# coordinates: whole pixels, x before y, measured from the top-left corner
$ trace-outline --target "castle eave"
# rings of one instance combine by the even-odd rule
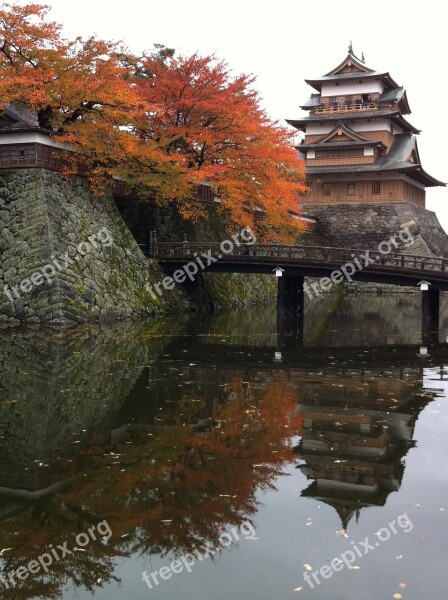
[[[364,73],[357,71],[352,71],[354,72],[342,73],[335,75],[331,75],[313,79],[305,79],[305,82],[315,89],[320,92],[323,85],[327,83],[338,83],[354,81],[362,81],[372,79],[381,80],[387,88],[396,88],[400,87],[392,78],[388,72],[381,73],[374,71]]]
[[[357,141],[353,141],[341,142],[327,142],[308,144],[302,144],[297,146],[296,149],[300,151],[304,151],[310,149],[325,149],[346,148],[350,148],[373,147],[371,146],[386,148],[385,144],[381,141]]]
[[[418,180],[426,186],[424,187],[446,187],[447,184],[435,178],[429,174],[420,166],[415,170],[415,174],[418,175]]]
[[[328,175],[351,174],[355,175],[359,174],[370,173],[377,175],[382,173],[392,173],[390,172],[404,173],[421,183],[426,187],[445,187],[446,183],[436,179],[427,173],[420,165],[412,164],[408,162],[399,164],[383,165],[375,163],[369,164],[341,166],[337,165],[313,167],[307,167],[307,175],[314,177],[322,175]]]
[[[312,115],[299,119],[286,119],[286,122],[290,125],[301,131],[306,131],[307,124],[335,124],[346,122],[370,121],[378,119],[390,119],[407,132],[417,134],[422,131],[415,127],[405,119],[399,111],[386,111],[379,110],[375,111],[370,111],[366,113],[359,114],[347,113],[334,113],[327,116],[317,115]]]
[[[304,110],[309,110],[313,108],[319,107],[321,103],[321,95],[319,94],[312,94],[308,100],[302,105],[299,107]]]

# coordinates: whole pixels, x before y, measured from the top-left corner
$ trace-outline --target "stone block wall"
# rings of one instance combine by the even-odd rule
[[[85,178],[64,179],[60,173],[39,168],[27,168],[3,173],[0,179],[0,323],[43,322],[58,325],[69,325],[86,322],[133,318],[227,306],[234,306],[267,301],[275,298],[275,282],[265,276],[241,275],[231,279],[226,275],[200,275],[195,285],[188,288],[177,286],[171,291],[164,290],[163,296],[152,296],[145,286],[161,282],[165,276],[157,261],[145,256],[141,248],[150,229],[158,229],[159,239],[166,241],[182,239],[184,232],[190,240],[226,240],[222,220],[218,228],[218,219],[203,219],[201,224],[194,225],[183,220],[172,206],[161,209],[153,204],[144,204],[145,218],[131,207],[125,207],[126,223],[111,194],[93,198]],[[207,285],[207,277],[213,277],[213,284]],[[225,290],[227,283],[235,284]],[[48,272],[46,277],[42,273],[43,268]]]
[[[185,238],[191,242],[200,241],[221,242],[237,231],[227,232],[223,216],[217,214],[216,206],[204,205],[205,216],[193,222],[182,218],[175,205],[159,206],[133,198],[120,197],[115,200],[124,220],[137,241],[143,245],[147,243],[148,233],[151,229],[156,231],[158,242],[179,242]],[[236,273],[210,274],[205,271],[198,276],[194,285],[188,285],[189,300],[197,305],[211,309],[238,307],[275,301],[277,292],[277,282],[275,276]],[[240,230],[247,224],[241,223]]]
[[[448,256],[448,237],[439,222],[435,213],[406,202],[397,203],[379,203],[373,205],[369,203],[345,204],[304,204],[301,209],[305,214],[316,217],[318,221],[316,232],[320,244],[327,246],[341,247],[359,249],[375,249],[381,241],[386,241],[406,226],[410,229],[415,241],[411,248],[405,251],[411,254],[426,256]]]
[[[179,289],[165,293],[161,299],[153,299],[145,287],[145,283],[159,282],[164,276],[156,261],[149,260],[144,256],[120,215],[111,195],[94,198],[83,178],[64,179],[59,173],[41,169],[22,169],[3,174],[0,178],[0,322],[44,322],[56,324],[72,324],[81,322],[152,315],[184,307],[184,296]],[[47,265],[48,277],[38,276]],[[96,246],[88,239],[95,235]],[[35,283],[30,280],[34,273]]]

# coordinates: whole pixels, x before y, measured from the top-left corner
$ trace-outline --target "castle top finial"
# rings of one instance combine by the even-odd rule
[[[364,63],[365,63],[365,59],[364,52],[362,52],[361,62]]]
[[[353,54],[353,47],[351,39],[350,42],[348,49],[349,54]]]

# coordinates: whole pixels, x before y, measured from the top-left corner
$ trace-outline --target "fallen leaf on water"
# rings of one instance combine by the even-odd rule
[[[296,589],[295,587],[293,591],[296,591],[297,592],[302,590],[302,587],[297,587]]]
[[[307,564],[302,565],[304,566],[307,571],[312,571],[312,569],[311,565]]]
[[[344,529],[336,531],[336,536],[343,537],[349,538],[347,537],[349,537]]]
[[[404,583],[400,583],[399,586],[402,590],[403,589],[407,587],[408,586]]]
[[[393,595],[393,598],[397,599],[401,599],[402,597],[402,595],[398,593],[397,593]]]

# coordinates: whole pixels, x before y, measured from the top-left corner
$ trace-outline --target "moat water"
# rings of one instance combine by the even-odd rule
[[[448,304],[442,301],[439,335],[422,336],[420,299],[417,294],[333,298],[307,306],[302,328],[277,321],[274,306],[175,320],[81,328],[65,334],[28,330],[1,332],[0,429],[0,589],[3,598],[99,599],[242,600],[357,600],[445,598],[448,523]]]

